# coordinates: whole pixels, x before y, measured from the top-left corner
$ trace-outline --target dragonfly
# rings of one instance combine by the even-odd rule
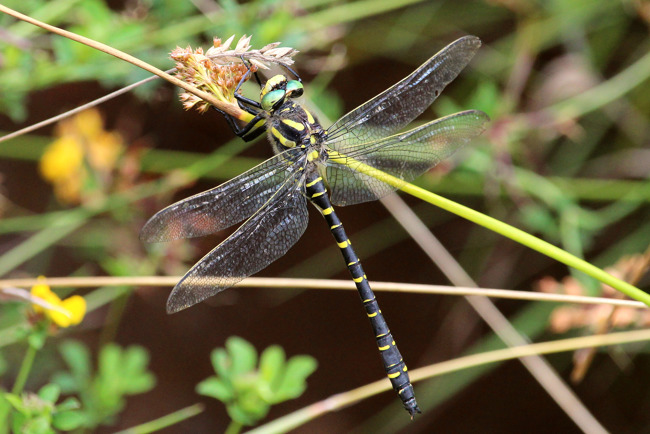
[[[478,110],[464,111],[426,123],[404,132],[400,131],[428,108],[444,89],[470,61],[481,45],[480,38],[465,36],[449,44],[404,79],[345,115],[328,128],[323,128],[314,115],[297,101],[304,91],[302,81],[279,74],[270,78],[261,86],[259,102],[240,95],[240,106],[256,116],[241,128],[233,118],[226,117],[235,134],[247,141],[266,133],[274,151],[273,157],[223,184],[170,205],[153,216],[141,230],[141,239],[146,242],[160,242],[204,236],[243,222],[240,227],[192,267],[172,290],[167,303],[168,313],[177,312],[211,297],[261,270],[280,258],[300,239],[308,224],[308,202],[312,203],[323,216],[341,252],[371,324],[387,376],[411,418],[420,411],[405,363],[385,320],[360,261],[333,206],[351,205],[379,199],[418,177],[483,132],[489,116]]]

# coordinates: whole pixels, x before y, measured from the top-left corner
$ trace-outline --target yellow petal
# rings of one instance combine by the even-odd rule
[[[104,132],[103,125],[103,121],[98,110],[94,109],[87,109],[73,117],[76,129],[81,136],[92,140]]]
[[[87,305],[85,300],[82,296],[74,295],[62,301],[62,306],[71,313],[71,325],[76,325],[80,323],[83,319],[86,313]]]
[[[32,296],[39,298],[53,305],[59,305],[61,301],[59,297],[53,292],[51,290],[49,286],[45,284],[38,284],[33,286],[30,292]],[[32,306],[33,310],[37,313],[45,312],[47,310],[39,305],[33,304]]]
[[[86,303],[83,297],[76,295],[68,298],[60,302],[59,306],[63,308],[67,313],[67,315],[61,312],[50,310],[47,313],[53,322],[60,327],[67,327],[78,324],[82,321],[86,311]]]
[[[39,168],[43,178],[52,182],[68,176],[72,172],[78,171],[82,165],[83,161],[83,152],[82,145],[69,136],[65,136],[58,139],[49,145],[46,149],[41,159]]]
[[[89,161],[93,168],[106,171],[112,170],[124,147],[122,139],[118,133],[112,132],[106,132],[99,135],[89,142],[89,147],[88,151],[89,155]]]

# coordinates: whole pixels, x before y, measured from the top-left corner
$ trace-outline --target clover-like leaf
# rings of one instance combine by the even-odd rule
[[[257,352],[251,344],[240,338],[229,338],[226,344],[227,349],[214,349],[211,354],[211,361],[217,375],[204,380],[197,387],[197,393],[218,399],[225,403],[228,413],[233,420],[243,425],[253,425],[268,414],[271,404],[277,403],[299,396],[306,388],[305,380],[316,368],[316,361],[310,356],[295,356],[286,363],[284,350],[278,346],[267,347],[259,357],[259,368]]]
[[[223,380],[213,376],[206,379],[198,384],[196,390],[199,394],[217,399],[227,404],[234,399],[234,392],[231,386]]]
[[[43,386],[38,392],[38,396],[45,401],[54,404],[58,399],[61,393],[61,389],[59,385],[52,383]]]
[[[237,403],[232,403],[234,404],[228,405],[226,409],[231,419],[243,425],[248,425],[250,426],[256,424],[257,420],[251,416],[248,412],[242,409],[241,405]]]
[[[10,393],[6,393],[3,395],[6,402],[7,402],[16,410],[22,413],[26,412],[26,408],[21,397]]]
[[[61,403],[56,406],[56,410],[59,411],[66,411],[80,409],[81,405],[78,399],[74,397],[68,397]]]
[[[278,383],[278,380],[284,372],[285,355],[284,350],[280,347],[276,345],[273,345],[264,350],[260,357],[260,363],[259,367],[262,378],[273,387],[273,385]]]
[[[88,350],[81,344],[74,342],[66,342],[62,347],[62,353],[71,371],[70,373],[59,373],[55,375],[54,380],[65,392],[78,392],[83,404],[83,418],[69,414],[65,415],[62,424],[69,426],[75,425],[80,420],[83,428],[92,428],[112,421],[117,414],[123,409],[126,403],[125,396],[145,392],[151,389],[155,383],[155,376],[146,370],[149,358],[145,350],[135,346],[124,349],[115,344],[110,344],[103,347],[99,353],[97,374],[93,375]],[[62,413],[74,410],[78,406],[78,402],[72,401],[66,401],[58,408]]]
[[[222,348],[218,348],[211,352],[211,363],[214,369],[218,376],[224,379],[230,379],[231,375],[231,360],[226,351]]]
[[[231,337],[226,342],[226,347],[232,362],[231,369],[232,376],[234,376],[254,370],[257,363],[257,352],[254,346],[242,338],[236,337]]]
[[[279,402],[295,398],[301,395],[306,388],[305,379],[315,371],[317,364],[313,358],[308,356],[295,356],[290,359],[287,364],[285,374],[277,391],[275,399]]]
[[[63,358],[70,369],[73,379],[78,383],[77,387],[82,387],[90,381],[91,371],[91,362],[90,353],[84,345],[75,341],[64,341],[60,347],[60,351]],[[57,381],[65,393],[71,391],[64,386],[64,385]],[[68,378],[66,386],[72,386]]]
[[[66,411],[56,412],[53,416],[52,420],[52,424],[56,429],[64,431],[69,431],[77,429],[83,426],[87,421],[87,416],[83,412],[70,410]]]
[[[120,372],[125,381],[122,382],[122,392],[126,394],[134,394],[146,392],[154,386],[155,382],[154,376],[146,370],[149,360],[149,356],[145,349],[141,347],[134,346],[128,348],[122,352]]]

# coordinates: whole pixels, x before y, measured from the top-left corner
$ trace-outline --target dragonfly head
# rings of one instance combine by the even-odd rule
[[[282,105],[287,98],[296,98],[302,96],[304,89],[302,83],[297,80],[288,80],[286,76],[282,75],[276,75],[268,80],[260,92],[260,99],[263,111],[273,111]]]

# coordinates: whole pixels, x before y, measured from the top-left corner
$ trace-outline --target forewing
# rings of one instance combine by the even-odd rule
[[[296,150],[290,150],[271,158],[242,174],[210,190],[195,195],[175,203],[161,210],[150,219],[141,230],[140,239],[146,242],[163,242],[177,239],[198,237],[217,232],[242,221],[254,213],[279,189],[290,174],[288,170],[291,165],[289,158]]]
[[[241,227],[193,266],[175,287],[168,300],[167,311],[171,313],[185,309],[208,298],[263,269],[286,253],[304,233],[308,220],[308,215],[302,183],[297,178],[303,173],[296,171],[295,175],[282,184],[280,188],[268,202],[244,223]]]
[[[336,152],[344,156],[343,161],[326,160],[327,181],[331,190],[331,203],[341,206],[355,204],[378,199],[400,187],[387,184],[376,178],[358,171],[360,164],[364,164],[385,172],[405,182],[409,182],[436,165],[483,131],[489,118],[485,113],[478,111],[465,111],[430,122],[406,132],[375,141],[343,147]]]
[[[469,62],[481,45],[480,39],[474,36],[465,36],[448,45],[408,76],[382,93],[343,116],[328,129],[327,145],[336,150],[358,142],[363,143],[382,138],[392,134],[403,128],[430,106],[442,91],[460,72]]]

